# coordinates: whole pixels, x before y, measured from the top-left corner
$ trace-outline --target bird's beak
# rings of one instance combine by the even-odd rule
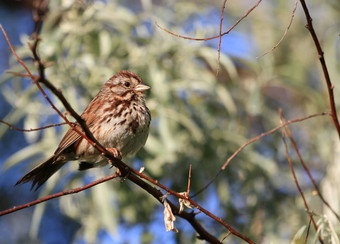
[[[143,92],[147,90],[151,89],[151,87],[145,84],[139,84],[135,87],[134,91],[135,89],[135,92]]]

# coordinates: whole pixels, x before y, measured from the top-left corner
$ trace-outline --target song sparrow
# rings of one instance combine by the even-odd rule
[[[149,126],[151,119],[149,110],[146,106],[143,92],[151,88],[144,84],[141,78],[132,72],[128,71],[122,70],[108,80],[87,107],[81,116],[85,120],[87,125],[94,136],[101,144],[109,150],[114,153],[115,157],[121,158],[127,155],[136,153],[145,143],[148,136]],[[76,131],[71,128],[67,132],[63,138],[54,154],[48,159],[34,168],[19,180],[15,185],[32,181],[32,185],[31,189],[36,186],[35,191],[50,177],[66,163],[73,160],[79,160],[79,170],[85,170],[94,167],[99,167],[108,164],[107,159],[85,139],[80,136]],[[76,123],[76,127],[81,130],[81,126]]]

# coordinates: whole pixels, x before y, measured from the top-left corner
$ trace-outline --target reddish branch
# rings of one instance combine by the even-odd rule
[[[198,195],[209,187],[225,169],[231,161],[233,159],[246,147],[250,144],[260,139],[265,136],[269,135],[287,125],[293,123],[301,122],[308,119],[315,117],[327,115],[331,115],[330,113],[326,112],[321,112],[323,113],[314,114],[300,118],[287,121],[284,123],[266,132],[262,133],[259,135],[249,140],[238,148],[227,160],[216,174],[212,180],[200,190],[191,197],[194,197]]]
[[[305,241],[306,244],[307,242],[309,235],[311,223],[311,219],[310,217],[309,223],[307,229]]]
[[[24,63],[19,57],[16,53],[6,33],[1,24],[0,23],[0,28],[3,33],[12,52],[19,62],[25,69],[28,75],[34,82],[40,91],[51,106],[66,123],[73,129],[78,133],[86,138],[87,138],[84,133],[83,133],[78,129],[57,109],[51,100],[45,92],[39,83],[40,82],[44,82],[47,80],[43,80],[39,77],[33,75]],[[53,92],[58,90],[56,89],[55,89],[51,91]],[[37,38],[35,42],[38,43],[38,39]],[[93,141],[91,144],[94,145]],[[47,81],[46,83],[48,84],[49,82]],[[40,59],[37,61],[40,62]],[[37,43],[35,46],[36,47]]]
[[[140,173],[134,169],[129,167],[128,171],[134,174],[127,174],[126,178],[130,180],[140,186],[144,189],[145,188],[140,185],[141,182],[136,180],[142,178],[161,188],[170,194],[188,201],[199,210],[225,227],[234,235],[239,237],[249,243],[254,243],[254,242],[234,229],[220,218],[219,218],[208,211],[194,201],[189,197],[187,197],[168,188],[156,181],[145,175]],[[173,208],[171,209],[173,210],[175,215],[181,216],[177,210],[175,212]],[[157,196],[158,201],[163,202],[160,200],[163,195],[163,193],[161,196]],[[156,196],[152,194],[155,192],[150,192],[146,189],[144,190],[146,190],[154,196],[156,197]],[[147,184],[147,188],[151,187],[151,186]],[[136,177],[137,174],[140,178]]]
[[[41,40],[39,36],[39,31],[41,28],[43,21],[48,10],[48,1],[40,0],[42,1],[35,1],[34,4],[33,15],[33,19],[35,24],[34,29],[32,36],[34,41],[33,44],[29,44],[30,49],[33,55],[35,63],[38,67],[39,75],[37,79],[33,79],[32,75],[24,63],[20,59],[15,52],[8,39],[6,35],[6,39],[10,46],[13,53],[21,64],[22,64],[29,75],[32,78],[39,89],[55,111],[68,123],[73,130],[74,130],[89,142],[93,146],[97,145],[97,149],[101,152],[106,155],[111,154],[101,144],[97,142],[90,130],[88,128],[84,120],[70,105],[67,100],[63,95],[60,89],[58,89],[50,82],[46,79],[45,74],[45,64],[40,58],[37,52],[38,45]],[[42,83],[57,96],[64,106],[76,120],[80,125],[84,132],[84,133],[71,124],[65,116],[57,109],[41,87],[39,83]],[[112,160],[116,163],[117,160]]]
[[[340,217],[338,213],[332,208],[328,202],[321,193],[321,192],[317,184],[305,162],[303,159],[301,154],[294,139],[290,130],[288,126],[285,126],[286,130],[292,144],[299,158],[300,162],[308,176],[311,181],[321,200],[331,211],[336,217],[338,220],[339,221],[340,221]]]
[[[31,207],[33,206],[52,199],[71,194],[77,193],[94,186],[101,183],[108,181],[115,178],[119,177],[119,176],[116,172],[115,174],[108,176],[93,182],[89,184],[82,187],[77,188],[61,192],[51,195],[50,195],[34,201],[18,206],[12,208],[4,211],[0,212],[0,216],[1,216],[15,212],[25,208]]]
[[[192,166],[190,163],[189,169],[188,182],[187,189],[187,193],[186,191],[188,197],[190,192],[191,177],[191,172]]]
[[[340,136],[340,125],[338,119],[337,114],[334,97],[334,87],[331,81],[326,63],[325,59],[324,58],[324,53],[323,51],[317,35],[316,34],[312,23],[312,19],[311,17],[307,6],[305,0],[300,0],[300,2],[303,8],[306,17],[307,23],[306,27],[309,31],[311,35],[318,53],[318,57],[321,64],[321,65],[325,79],[329,96],[329,101],[331,109],[331,113],[334,124],[338,133],[339,138]]]
[[[219,35],[218,52],[218,65],[216,74],[218,74],[220,66],[220,56],[221,48],[222,34],[222,30],[224,11],[227,0],[224,0],[221,10],[220,24],[219,29]]]
[[[295,171],[290,158],[287,143],[285,137],[286,137],[285,128],[287,131],[288,126],[286,126],[281,128],[282,139],[284,143],[286,155],[290,168],[292,175],[294,179],[295,184],[300,194],[308,213],[310,213],[310,219],[312,222],[317,233],[318,228],[313,216],[311,212],[305,197],[300,185],[296,176]],[[282,110],[280,108],[279,110],[281,126],[285,121],[282,114]],[[320,242],[323,243],[323,242],[320,236],[318,236]]]
[[[155,23],[157,27],[170,34],[177,37],[190,40],[201,41],[205,41],[214,39],[219,38],[227,34],[232,30],[245,18],[259,5],[262,0],[258,0],[258,2],[254,5],[238,20],[226,31],[223,33],[215,36],[204,38],[194,38],[177,34],[170,31],[160,26],[156,21]]]
[[[39,131],[44,129],[58,126],[67,124],[66,122],[54,124],[49,125],[37,128],[31,129],[24,129],[16,127],[9,123],[0,119],[0,123],[6,124],[9,127],[14,130],[16,130],[24,132],[28,132]]]
[[[294,8],[293,9],[289,23],[285,30],[284,34],[282,36],[276,45],[269,50],[264,53],[261,55],[256,58],[260,58],[264,56],[273,51],[279,46],[286,36],[292,24],[294,18],[298,3],[298,0],[295,0]]]

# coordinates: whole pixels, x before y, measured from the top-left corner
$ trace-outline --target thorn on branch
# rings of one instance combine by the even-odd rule
[[[171,195],[169,192],[164,195],[160,197],[160,201],[164,203],[164,202],[169,195]]]
[[[143,173],[145,169],[144,165],[143,167],[140,168],[138,172],[141,173]]]
[[[221,242],[220,240],[221,244],[228,236],[232,234],[230,231],[222,238]]]
[[[191,176],[191,172],[192,166],[190,163],[189,170],[188,180],[187,193],[186,191],[187,195],[188,196],[189,196],[190,190]]]

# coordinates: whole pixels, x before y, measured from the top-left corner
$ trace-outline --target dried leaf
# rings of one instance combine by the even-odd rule
[[[171,208],[169,204],[165,198],[163,203],[164,205],[164,219],[166,230],[167,231],[171,231],[178,232],[174,225],[174,222],[176,219],[172,212]]]
[[[179,201],[180,207],[179,211],[180,213],[184,210],[184,206],[186,206],[186,207],[191,209],[195,207],[188,201],[188,200],[180,198]],[[181,194],[179,195],[187,196],[187,192],[183,192],[178,194]]]

